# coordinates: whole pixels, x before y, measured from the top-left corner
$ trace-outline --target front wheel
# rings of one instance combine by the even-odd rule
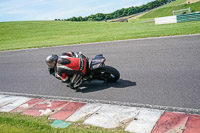
[[[69,85],[70,88],[74,90],[78,90],[79,87],[82,83],[82,79],[79,79],[77,82],[73,83],[70,82]]]
[[[118,70],[110,66],[101,66],[101,67],[95,70],[95,79],[107,81],[105,82],[113,82],[117,81],[120,77],[120,74]]]

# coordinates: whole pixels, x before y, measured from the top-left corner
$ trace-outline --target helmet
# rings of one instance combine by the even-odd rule
[[[54,54],[50,55],[46,57],[46,61],[47,65],[51,68],[54,68],[57,62],[58,56],[56,55],[52,55]]]

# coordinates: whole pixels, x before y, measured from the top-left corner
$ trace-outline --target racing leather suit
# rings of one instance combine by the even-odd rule
[[[87,68],[87,60],[85,56],[79,52],[77,53],[71,52],[67,52],[69,53],[64,53],[60,56],[58,58],[57,63],[55,67],[51,69],[49,69],[50,74],[51,74],[57,78],[69,84],[70,88],[75,89],[82,83],[82,77],[86,74]]]

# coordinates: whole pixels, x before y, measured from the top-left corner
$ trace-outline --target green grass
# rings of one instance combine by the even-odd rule
[[[47,120],[47,117],[36,117],[26,116],[18,114],[4,113],[0,113],[0,132],[3,133],[124,133],[126,132],[122,130],[124,129],[106,129],[94,127],[88,125],[84,125],[79,122],[80,123],[73,123],[68,127],[63,129],[53,128],[49,125],[53,121]]]
[[[85,43],[96,42],[110,41],[117,40],[132,39],[139,38],[154,37],[174,35],[191,34],[200,33],[200,21],[183,23],[164,25],[156,25],[152,22],[153,23],[129,23],[125,22],[123,23],[117,22],[113,23],[105,22],[77,22],[55,21],[28,21],[22,22],[0,22],[0,50],[8,50],[19,49],[32,48],[52,46],[64,45]]]
[[[186,4],[187,1],[190,1],[192,3],[199,2],[200,0],[177,0],[175,1],[174,1],[170,3],[163,6],[162,5],[162,9],[164,7],[168,7],[181,5]]]
[[[170,3],[163,6],[162,7],[162,8],[167,7],[176,6],[184,4],[186,4],[186,0],[177,0],[175,1],[174,1]]]

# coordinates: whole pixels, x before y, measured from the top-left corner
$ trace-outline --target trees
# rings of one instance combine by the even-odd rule
[[[87,17],[84,17],[84,18],[80,16],[76,18],[77,17],[73,17],[66,20],[71,21],[101,21],[106,20],[113,19],[121,17],[127,16],[138,13],[143,12],[149,10],[150,10],[157,7],[167,3],[169,2],[176,1],[174,0],[157,0],[150,2],[146,4],[142,5],[138,7],[139,6],[134,7],[134,6],[127,8],[123,8],[114,12],[108,14],[98,13],[94,15],[91,15]]]

